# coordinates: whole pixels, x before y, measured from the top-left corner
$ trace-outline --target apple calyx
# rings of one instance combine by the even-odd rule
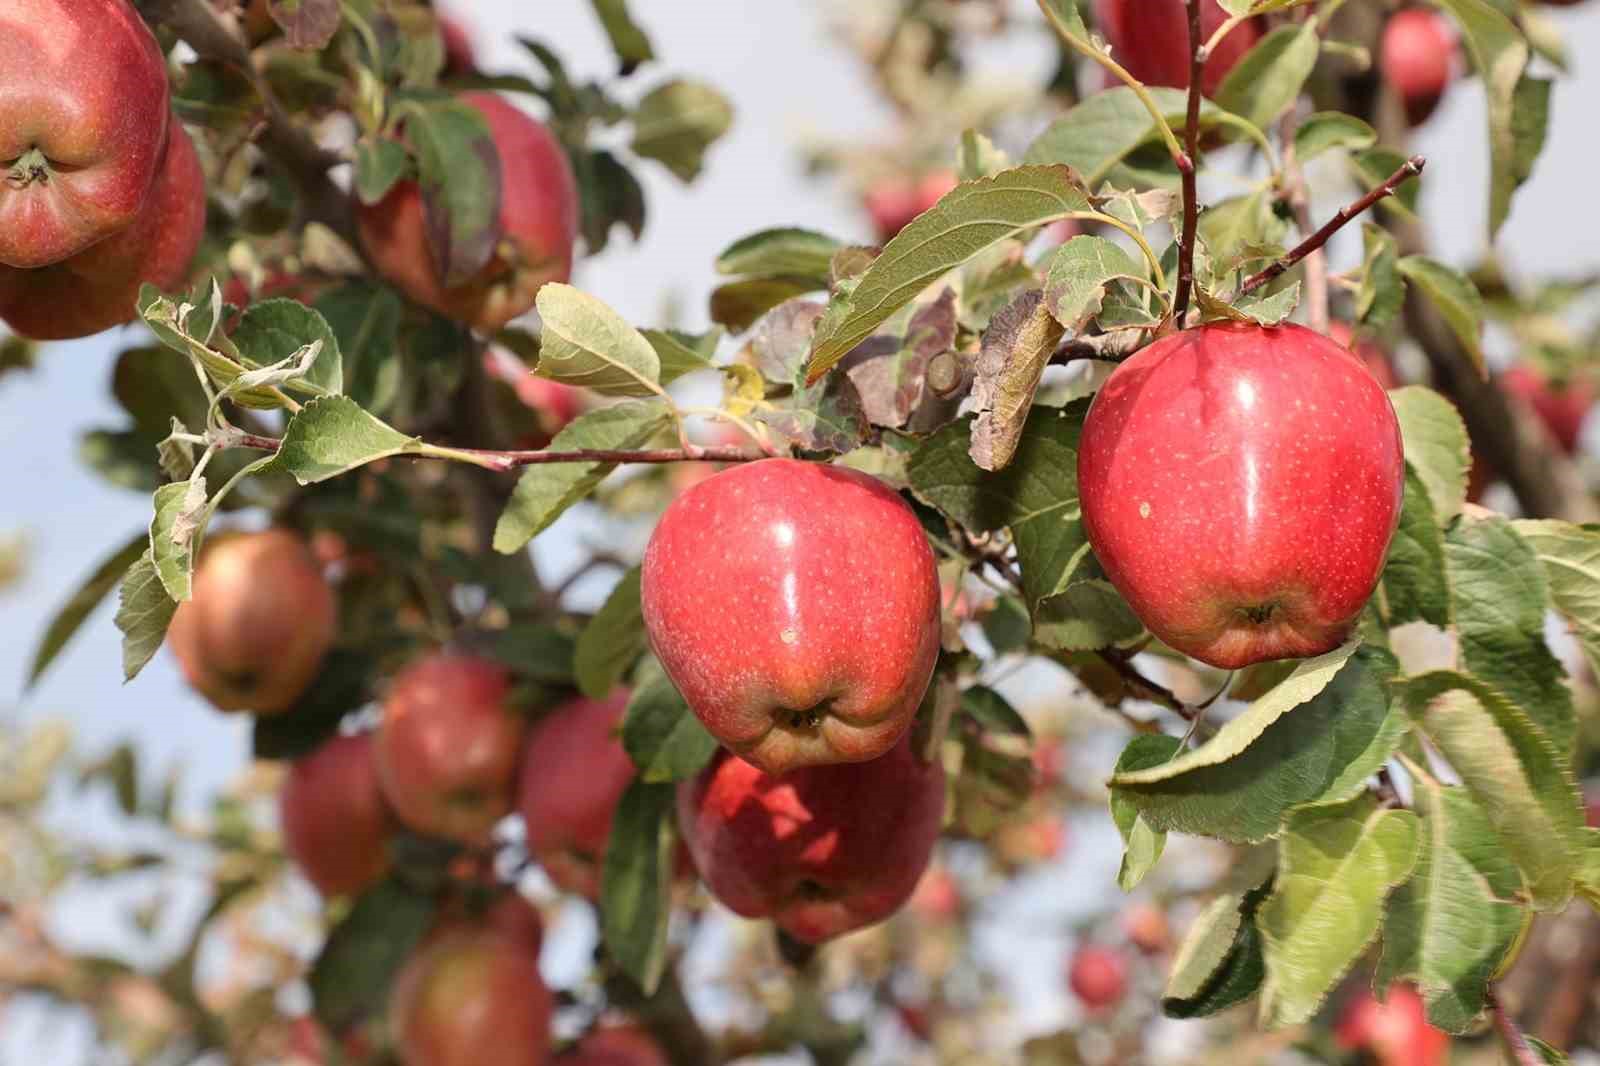
[[[10,187],[20,190],[34,183],[49,184],[51,170],[48,159],[39,148],[33,147],[24,153],[12,164],[7,173],[6,182]]]

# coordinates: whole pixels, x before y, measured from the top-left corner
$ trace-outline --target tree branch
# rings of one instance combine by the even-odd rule
[[[709,462],[732,463],[756,461],[770,457],[764,454],[748,452],[738,447],[698,447],[630,450],[596,449],[579,449],[560,451],[532,450],[499,450],[446,447],[424,444],[422,450],[410,453],[410,457],[463,461],[491,470],[504,472],[535,465],[583,462],[599,462],[655,464],[677,462]],[[281,439],[253,434],[239,433],[229,438],[230,445],[275,453],[282,444]]]
[[[1543,1059],[1541,1055],[1533,1049],[1520,1029],[1501,1003],[1495,990],[1491,987],[1486,994],[1486,1001],[1489,1008],[1495,1029],[1504,1043],[1516,1066],[1541,1066]]]
[[[1198,215],[1197,172],[1199,157],[1199,122],[1202,74],[1206,56],[1206,44],[1202,38],[1200,0],[1187,0],[1188,27],[1190,54],[1190,77],[1185,130],[1185,150],[1176,160],[1181,176],[1184,214],[1179,250],[1179,269],[1174,305],[1174,319],[1180,330],[1188,310],[1193,286],[1193,267]]]
[[[1286,255],[1246,281],[1235,295],[1243,296],[1279,277],[1308,255],[1322,248],[1337,231],[1380,201],[1393,194],[1402,184],[1421,173],[1426,161],[1421,155],[1412,157],[1381,184],[1353,203],[1339,210],[1333,218]]]

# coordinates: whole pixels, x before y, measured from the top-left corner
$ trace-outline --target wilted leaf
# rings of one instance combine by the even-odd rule
[[[972,427],[969,453],[977,466],[991,472],[1004,468],[1015,455],[1042,373],[1064,332],[1041,292],[1025,292],[993,319],[983,337],[972,394],[976,419]]]

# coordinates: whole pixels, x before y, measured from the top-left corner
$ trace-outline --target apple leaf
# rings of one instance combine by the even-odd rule
[[[232,333],[232,342],[248,361],[262,367],[284,363],[316,343],[321,345],[305,372],[285,379],[286,388],[316,394],[338,394],[344,390],[343,364],[338,337],[320,313],[293,299],[272,298],[251,304]]]
[[[1089,188],[1096,188],[1109,179],[1119,188],[1134,184],[1115,172],[1139,147],[1156,142],[1160,134],[1149,112],[1131,88],[1121,85],[1091,94],[1052,123],[1032,142],[1023,159],[1026,164],[1065,164],[1078,173]],[[1264,143],[1264,137],[1251,123],[1205,99],[1201,102],[1200,125],[1204,131],[1244,132],[1259,143]],[[1173,129],[1180,128],[1186,119],[1187,92],[1170,88],[1152,87],[1146,88]]]
[[[122,582],[124,576],[150,547],[148,530],[141,530],[101,561],[50,621],[31,659],[25,681],[25,688],[31,688],[43,674],[87,619],[110,592]]]
[[[303,406],[286,427],[273,465],[291,475],[301,486],[324,481],[379,459],[420,451],[420,442],[399,432],[366,411],[346,397],[331,396],[314,399]]]
[[[1481,342],[1484,314],[1483,300],[1476,286],[1467,275],[1434,259],[1419,255],[1400,257],[1396,265],[1400,274],[1415,285],[1433,302],[1471,357],[1480,374],[1486,372]]]
[[[647,647],[640,598],[640,568],[636,566],[627,571],[608,596],[605,602],[579,635],[574,654],[574,668],[579,689],[591,699],[601,699],[610,693]]]
[[[676,330],[646,329],[640,331],[656,353],[660,368],[660,383],[665,385],[686,374],[715,368],[711,360],[722,336],[722,329],[715,329],[700,337]]]
[[[746,278],[717,287],[711,294],[709,312],[712,321],[737,333],[750,328],[766,313],[786,302],[824,288],[811,279],[792,276]]]
[[[1406,163],[1409,157],[1389,147],[1378,146],[1351,154],[1349,164],[1355,178],[1364,188],[1371,190],[1381,185]],[[1398,185],[1392,194],[1378,201],[1376,209],[1391,213],[1407,221],[1417,221],[1416,211],[1421,187],[1421,178],[1414,178]]]
[[[640,780],[650,784],[672,783],[693,777],[707,765],[718,748],[718,743],[690,710],[674,685],[660,671],[651,671],[650,676],[637,685],[629,701],[622,729],[622,744],[638,769]]]
[[[749,359],[769,382],[784,385],[792,385],[800,377],[816,325],[825,312],[825,305],[812,300],[790,299],[762,314],[752,327],[746,348]]]
[[[961,180],[965,181],[985,177],[992,177],[1004,170],[1010,169],[1013,165],[1007,152],[996,145],[989,137],[974,129],[967,129],[963,133],[958,153],[958,172]]]
[[[498,522],[493,547],[506,555],[518,551],[575,503],[587,496],[615,467],[615,463],[597,461],[531,465],[524,470]],[[587,412],[557,433],[549,447],[552,451],[587,449],[617,450],[641,447],[671,423],[669,407],[659,401],[634,401]]]
[[[338,0],[268,0],[267,9],[271,17],[283,31],[287,43],[292,48],[310,51],[318,51],[327,47],[340,26],[341,12]]]
[[[1320,54],[1319,26],[1314,19],[1302,23],[1278,26],[1259,40],[1230,70],[1214,95],[1217,104],[1265,130],[1297,100]]]
[[[142,287],[138,302],[139,314],[162,343],[197,362],[216,386],[226,388],[250,368],[243,365],[230,339],[215,326],[221,309],[220,289],[213,283],[210,295],[191,294],[192,298],[173,300],[149,284]],[[231,394],[230,400],[241,406],[260,409],[276,409],[284,406],[283,396],[273,389],[251,389]]]
[[[1571,1060],[1566,1052],[1547,1043],[1534,1036],[1524,1034],[1523,1038],[1531,1049],[1546,1066],[1571,1066]]]
[[[1376,131],[1360,118],[1337,111],[1324,111],[1307,116],[1297,127],[1294,139],[1296,157],[1302,164],[1330,150],[1339,149],[1360,151],[1374,146],[1377,141]]]
[[[1270,882],[1246,893],[1229,893],[1214,900],[1195,918],[1174,957],[1161,1002],[1163,1012],[1169,1017],[1185,1019],[1214,1015],[1248,999],[1258,991],[1265,975],[1261,935],[1256,922],[1256,912],[1272,887]]]
[[[413,890],[392,877],[361,895],[343,919],[331,930],[307,976],[315,1015],[331,1032],[341,1033],[366,1018],[381,1014],[394,978],[433,924],[436,906],[433,896]]]
[[[906,319],[903,327],[879,333],[858,345],[840,366],[856,388],[868,423],[894,429],[903,428],[923,403],[928,365],[934,357],[951,349],[956,339],[957,321],[954,290],[945,287],[936,300],[907,308],[905,313],[891,317],[891,323]]]
[[[378,136],[360,139],[355,146],[354,188],[361,203],[370,206],[380,203],[405,175],[412,162],[403,143],[390,137]]]
[[[1391,544],[1382,575],[1382,600],[1386,629],[1419,620],[1441,627],[1448,626],[1450,618],[1450,593],[1446,577],[1443,535],[1435,519],[1426,488],[1414,469],[1407,464],[1403,505],[1399,525]]]
[[[1357,320],[1376,329],[1384,327],[1402,310],[1408,286],[1398,270],[1398,245],[1393,235],[1381,227],[1371,223],[1363,223],[1364,261],[1355,307]]]
[[[756,420],[770,426],[802,451],[842,454],[855,449],[866,440],[869,428],[862,401],[855,383],[848,375],[838,373],[807,387],[800,378],[796,378],[788,396],[776,400],[755,413]]]
[[[1412,981],[1422,995],[1430,1025],[1459,1035],[1470,1031],[1483,1010],[1486,987],[1523,931],[1526,911],[1513,901],[1521,887],[1521,875],[1503,851],[1485,815],[1465,789],[1445,786],[1425,774],[1413,776],[1414,806],[1421,818],[1418,860],[1413,876],[1392,895],[1385,922],[1383,952],[1374,983],[1380,989],[1395,981]]]
[[[844,246],[839,240],[818,232],[799,228],[774,228],[760,231],[736,241],[721,252],[715,262],[716,271],[726,276],[752,275],[769,276],[791,276],[815,280],[818,288],[827,288],[831,280],[833,256]]]
[[[1600,677],[1600,527],[1586,526],[1555,520],[1519,520],[1512,523],[1513,530],[1536,554],[1544,568],[1551,606],[1566,618],[1572,632],[1579,639],[1592,670]]]
[[[1513,176],[1518,187],[1531,176],[1534,165],[1544,147],[1548,130],[1551,94],[1554,83],[1550,80],[1523,75],[1518,81],[1514,95],[1512,114],[1514,151]]]
[[[602,936],[609,954],[648,996],[658,987],[666,967],[668,922],[671,909],[670,896],[675,838],[675,786],[671,784],[649,784],[637,779],[625,791],[616,809],[604,859],[601,900]]]
[[[960,710],[987,732],[1028,738],[1032,735],[1026,719],[999,693],[993,689],[982,685],[972,685],[961,692]]]
[[[639,397],[660,394],[661,361],[650,342],[605,303],[571,286],[552,282],[540,288],[535,303],[542,322],[540,353],[536,374],[571,386],[587,387],[605,395]]]
[[[641,64],[656,57],[649,38],[632,17],[628,9],[627,0],[591,0],[593,7],[610,41],[620,63],[620,73],[626,76]]]
[[[402,362],[398,355],[403,304],[398,294],[390,287],[361,279],[354,279],[319,294],[315,306],[336,337],[342,365],[342,391],[364,409],[382,417],[393,406],[401,384]]]
[[[1498,516],[1484,519],[1462,518],[1446,533],[1445,556],[1451,591],[1451,610],[1457,633],[1461,667],[1524,710],[1561,752],[1571,749],[1575,726],[1575,712],[1564,669],[1544,641],[1544,622],[1549,593],[1544,569],[1534,549],[1520,537],[1508,520]]]
[[[150,660],[161,645],[177,605],[163,585],[148,546],[123,576],[119,594],[119,606],[115,616],[115,625],[123,633],[122,652],[124,680],[132,680]]]
[[[1521,869],[1528,896],[1539,909],[1559,909],[1571,898],[1582,836],[1583,812],[1565,758],[1522,709],[1477,680],[1456,672],[1436,671],[1399,682],[1398,691],[1413,720],[1454,769],[1487,816],[1504,850]]]
[[[1576,891],[1592,908],[1600,909],[1600,828],[1586,827],[1582,833],[1582,847],[1576,877]]]
[[[1442,525],[1448,525],[1460,512],[1465,498],[1467,477],[1470,460],[1467,431],[1456,408],[1436,391],[1420,386],[1408,386],[1388,392],[1399,423],[1406,460],[1428,491],[1435,519]]]
[[[976,466],[991,472],[1005,468],[1014,456],[1043,371],[1065,330],[1053,316],[1043,294],[1036,290],[1024,292],[994,318],[983,335],[971,398],[976,417],[971,429],[969,453]]]
[[[1262,935],[1265,978],[1261,991],[1260,1014],[1264,1026],[1273,1028],[1306,1022],[1317,1012],[1327,994],[1377,936],[1387,895],[1410,876],[1418,854],[1418,817],[1410,811],[1381,808],[1369,793],[1344,803],[1306,807],[1290,814],[1279,842],[1279,867],[1271,895],[1262,905],[1257,921]]]
[[[1059,594],[1042,600],[1035,613],[1032,638],[1039,646],[1058,651],[1088,651],[1127,644],[1137,640],[1145,633],[1144,625],[1110,583],[1101,579],[1076,580]]]
[[[1123,840],[1124,852],[1117,879],[1122,891],[1131,893],[1160,859],[1166,840],[1166,833],[1151,826],[1140,814],[1138,807],[1113,788],[1110,793],[1109,804],[1113,821]],[[1162,734],[1141,734],[1132,738],[1119,757],[1114,771],[1119,774],[1158,766],[1169,762],[1183,750],[1182,739]]]
[[[1197,231],[1212,264],[1207,276],[1214,278],[1223,277],[1251,263],[1276,259],[1284,253],[1281,244],[1287,232],[1287,223],[1274,212],[1274,198],[1268,189],[1224,200],[1207,207],[1199,216]]]
[[[637,240],[642,236],[646,220],[647,207],[643,188],[633,171],[608,150],[578,152],[571,156],[580,194],[580,229],[589,255],[598,254],[607,246],[612,228],[620,223]]]
[[[731,128],[734,115],[733,107],[721,93],[705,84],[688,80],[676,79],[656,87],[640,100],[633,117],[634,131],[630,149],[637,155],[660,162],[682,181],[692,181],[701,171],[706,150]]]
[[[1309,802],[1338,802],[1354,795],[1393,752],[1405,733],[1405,716],[1391,711],[1385,685],[1396,669],[1392,656],[1379,648],[1346,646],[1300,664],[1291,676],[1225,725],[1204,745],[1157,767],[1114,774],[1110,784],[1156,829],[1200,834],[1238,843],[1256,843],[1277,833],[1289,808]]]
[[[1073,171],[1064,166],[1025,166],[959,185],[902,230],[863,273],[848,296],[838,297],[816,329],[806,380],[816,381],[881,324],[938,278],[990,246],[1047,223],[1093,209],[1089,194]]]
[[[448,289],[472,281],[490,262],[501,239],[502,166],[486,117],[475,108],[450,96],[407,101],[400,109],[405,118],[405,133],[414,147],[425,220],[427,242],[435,274]]]
[[[1052,254],[1045,282],[1044,305],[1059,324],[1076,335],[1100,312],[1107,288],[1114,279],[1131,279],[1140,283],[1148,282],[1148,267],[1121,246],[1105,238],[1092,235],[1078,235],[1066,241]]]
[[[207,499],[205,478],[160,486],[154,493],[154,512],[149,529],[149,541],[157,574],[171,599],[180,604],[190,598],[191,576],[194,562],[192,549]]]

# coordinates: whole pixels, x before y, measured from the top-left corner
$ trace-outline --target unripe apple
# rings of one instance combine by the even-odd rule
[[[627,1025],[596,1028],[580,1040],[573,1051],[555,1061],[562,1066],[668,1066],[669,1061],[657,1043],[646,1031],[636,1026]]]
[[[872,186],[864,196],[864,206],[872,219],[880,241],[886,243],[917,216],[929,209],[958,184],[958,177],[951,171],[939,170],[915,179],[907,177],[883,179]]]
[[[388,1020],[401,1066],[539,1066],[549,1055],[553,999],[541,977],[536,954],[494,932],[484,931],[447,937],[423,947],[406,962],[391,989]]]
[[[86,336],[134,320],[139,289],[145,282],[167,291],[180,286],[205,230],[206,181],[190,137],[175,117],[171,122],[157,177],[141,210],[125,228],[59,262],[29,270],[0,265],[0,316],[16,333],[42,341]]]
[[[1103,1011],[1115,1007],[1123,998],[1127,989],[1127,961],[1121,953],[1109,948],[1091,945],[1080,948],[1071,958],[1068,971],[1068,983],[1073,993],[1089,1011]]]
[[[1084,526],[1096,556],[1131,608],[1155,635],[1180,652],[1222,669],[1331,651],[1347,638],[1378,581],[1399,516],[1405,463],[1398,422],[1383,387],[1350,351],[1306,327],[1228,323],[1203,326],[1167,336],[1117,366],[1093,402],[1080,437],[1078,476]]]
[[[1450,1040],[1448,1035],[1426,1023],[1424,1003],[1414,987],[1406,984],[1394,984],[1389,988],[1385,1002],[1379,1003],[1369,989],[1364,989],[1347,1004],[1335,1029],[1335,1038],[1341,1048],[1369,1052],[1378,1066],[1442,1066],[1448,1060]]]
[[[279,795],[280,816],[286,852],[324,897],[355,896],[384,877],[390,866],[388,843],[391,828],[389,814],[379,785],[372,734],[337,736],[294,762]]]
[[[678,786],[679,827],[706,886],[726,907],[747,918],[770,918],[794,939],[812,945],[885,919],[909,900],[928,862],[940,832],[944,806],[944,772],[939,762],[923,762],[906,738],[881,757],[868,762],[802,767],[776,777],[725,751],[697,777]]]
[[[1380,44],[1379,67],[1383,79],[1401,100],[1409,123],[1414,126],[1423,123],[1436,108],[1453,78],[1453,61],[1457,45],[1457,36],[1453,24],[1439,12],[1431,8],[1415,7],[1396,12],[1385,23]]]
[[[628,701],[628,691],[621,688],[605,700],[575,699],[538,720],[529,730],[524,749],[517,806],[524,818],[528,854],[542,865],[554,883],[565,890],[593,899],[598,896],[601,870],[615,809],[636,771],[620,740],[619,732]]]
[[[221,711],[249,710],[259,714],[276,714],[292,708],[315,677],[337,633],[337,603],[318,565],[299,535],[287,530],[277,529],[261,532],[216,535],[204,548],[193,575],[190,600],[178,605],[166,638],[189,684]]]
[[[383,706],[383,719],[377,734],[377,762],[385,796],[402,823],[421,834],[478,846],[489,843],[492,829],[512,808],[518,759],[525,728],[524,718],[508,705],[510,682],[506,670],[491,659],[440,651],[413,664],[395,678]]]
[[[446,289],[428,242],[422,193],[416,181],[402,181],[377,205],[358,205],[357,218],[362,243],[380,273],[418,303],[489,334],[532,307],[538,290],[546,281],[566,281],[570,276],[579,220],[579,201],[575,177],[563,148],[543,124],[492,92],[470,92],[459,98],[485,116],[500,163],[502,241],[491,261],[468,283]]]
[[[1191,54],[1186,0],[1095,0],[1096,24],[1111,45],[1113,59],[1146,85],[1187,88],[1190,80]],[[1213,95],[1233,66],[1252,48],[1264,31],[1254,18],[1238,25],[1218,43],[1202,69],[1202,90],[1207,97]],[[1217,0],[1201,0],[1201,30],[1206,40],[1228,19]]]
[[[940,647],[940,590],[935,560],[918,520],[901,498],[874,477],[847,468],[788,459],[768,459],[728,469],[682,493],[665,511],[644,554],[641,589],[644,622],[653,650],[695,714],[720,742],[767,773],[780,774],[800,766],[873,759],[889,750],[908,728],[927,687]]]
[[[164,56],[151,33],[128,0],[9,0],[0,11],[0,199],[0,265],[33,269],[61,261],[130,226],[146,204],[160,166],[169,123],[169,93]]]
[[[1587,378],[1578,378],[1559,387],[1555,386],[1536,370],[1523,364],[1513,365],[1499,376],[1506,390],[1529,405],[1563,451],[1569,455],[1576,453],[1584,422],[1595,399],[1595,389]]]

